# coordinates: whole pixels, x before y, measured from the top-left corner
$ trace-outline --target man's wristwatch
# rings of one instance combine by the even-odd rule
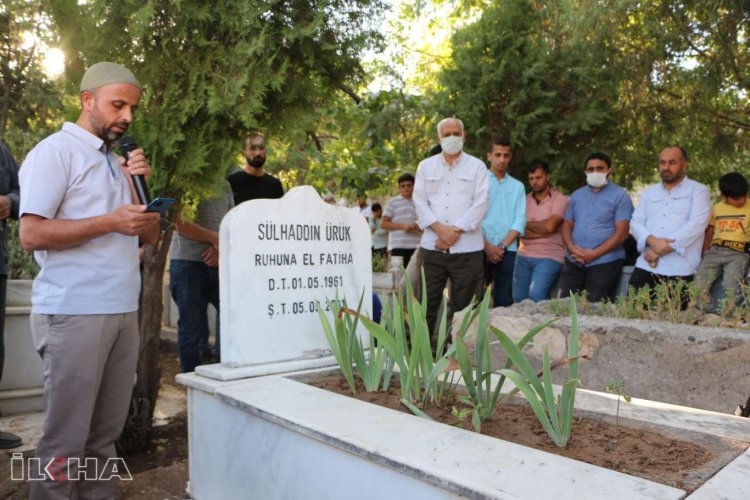
[[[503,250],[506,250],[506,245],[502,242],[501,241],[498,245],[499,248]]]

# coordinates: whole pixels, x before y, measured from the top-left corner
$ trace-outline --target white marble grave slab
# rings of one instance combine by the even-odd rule
[[[371,236],[368,224],[363,217],[350,209],[326,204],[311,186],[293,188],[279,200],[259,199],[242,203],[227,214],[222,222],[220,232],[221,358],[222,366],[231,368],[326,356],[329,348],[316,309],[316,301],[324,305],[338,295],[339,300],[345,300],[354,309],[364,296],[362,311],[369,316],[372,308]],[[210,369],[203,375],[212,376]]]
[[[745,499],[749,488],[748,483],[750,483],[750,451],[746,451],[694,492],[688,497],[693,500]]]
[[[328,465],[345,476],[360,459],[395,471],[420,483],[426,483],[450,494],[470,498],[546,498],[569,499],[594,498],[622,499],[643,498],[676,500],[684,497],[684,491],[585,463],[379,407],[326,391],[280,376],[269,376],[208,388],[213,394],[204,401],[211,406],[212,420],[219,417],[218,405],[244,411],[250,421],[235,421],[232,439],[218,441],[244,444],[235,446],[229,456],[242,464],[253,463],[262,468],[237,491],[246,491],[264,485],[284,485],[290,476],[284,465],[296,458],[284,451],[291,436],[302,435],[320,444],[321,453],[306,451],[306,463],[319,475],[303,479],[299,467],[293,467],[295,484],[312,490],[332,480],[325,475]],[[191,469],[191,485],[195,498],[211,498],[202,489],[217,486],[203,471]],[[212,455],[203,465],[222,462],[222,472],[229,466],[225,447],[203,455]],[[194,390],[201,376],[183,373],[178,380]],[[251,439],[245,435],[260,425],[253,417],[274,425],[276,429],[266,428]],[[354,488],[347,491],[329,491],[328,498],[352,498]],[[359,490],[358,496],[365,498],[392,498],[375,492]],[[242,481],[256,473],[255,467],[245,467]],[[225,426],[210,431],[212,443]],[[443,498],[437,493],[427,493],[419,498]],[[278,491],[263,491],[267,495],[282,499]],[[194,417],[202,412],[197,404],[190,413]],[[272,444],[263,448],[259,435]],[[330,452],[340,449],[339,458],[334,459]],[[369,476],[361,478],[366,485]],[[193,434],[201,429],[190,428]]]

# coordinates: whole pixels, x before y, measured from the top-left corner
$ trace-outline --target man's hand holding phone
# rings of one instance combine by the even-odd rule
[[[149,203],[146,208],[146,212],[158,212],[162,216],[164,216],[165,212],[177,201],[173,198],[156,198]]]

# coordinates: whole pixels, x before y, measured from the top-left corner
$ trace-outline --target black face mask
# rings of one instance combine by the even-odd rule
[[[257,156],[251,159],[247,157],[247,164],[251,166],[257,168],[262,168],[265,162],[266,158],[261,156]]]

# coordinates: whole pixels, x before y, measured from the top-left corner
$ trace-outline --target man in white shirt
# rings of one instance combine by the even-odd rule
[[[631,231],[637,242],[637,248],[641,253],[628,285],[636,289],[647,286],[651,289],[661,281],[692,280],[700,262],[704,235],[711,213],[711,198],[707,187],[687,177],[688,157],[684,149],[678,146],[671,146],[662,150],[659,156],[659,173],[662,181],[646,188],[640,196],[631,221]],[[683,307],[687,304],[683,298]]]
[[[434,335],[442,294],[448,278],[451,282],[451,296],[449,304],[449,322],[452,312],[465,308],[477,294],[482,285],[484,244],[481,223],[486,212],[488,200],[488,185],[487,170],[482,160],[462,152],[465,135],[463,123],[455,118],[445,118],[437,125],[437,133],[443,152],[421,161],[417,171],[413,196],[420,225],[424,231],[420,245],[423,255],[427,302],[427,323]]]
[[[356,197],[356,202],[357,204],[354,208],[355,211],[367,219],[372,215],[372,211],[370,207],[367,203],[367,195],[363,192],[359,192]]]

